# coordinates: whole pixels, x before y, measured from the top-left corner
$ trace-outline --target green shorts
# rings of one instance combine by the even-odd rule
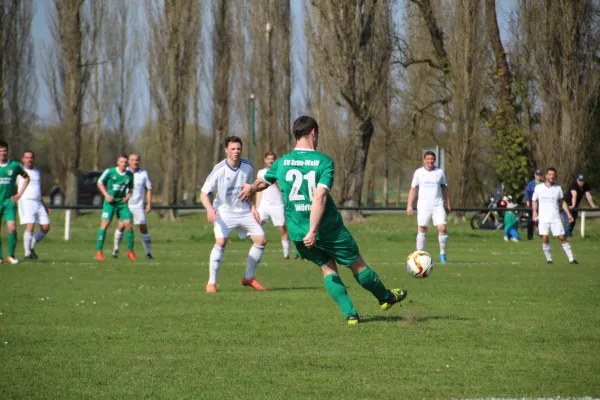
[[[132,215],[128,207],[128,204],[124,203],[109,203],[104,200],[102,211],[102,215],[101,219],[111,221],[115,213],[119,221],[126,220],[132,220]]]
[[[307,248],[302,241],[293,241],[301,257],[314,263],[320,267],[326,265],[330,260],[334,260],[338,264],[344,266],[350,266],[360,256],[358,246],[356,242],[349,231],[345,227],[334,234],[330,235],[326,238],[317,240],[316,246],[311,248]]]
[[[0,222],[3,218],[5,222],[11,221],[15,221],[16,219],[16,205],[13,201],[8,201],[0,205]]]

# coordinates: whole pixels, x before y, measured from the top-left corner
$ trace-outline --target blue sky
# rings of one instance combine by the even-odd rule
[[[293,21],[293,47],[297,49],[292,57],[292,66],[294,79],[292,97],[292,116],[302,111],[304,107],[305,80],[304,76],[305,66],[306,42],[303,34],[304,16],[304,1],[291,1],[291,10]],[[48,27],[50,20],[49,12],[51,4],[45,0],[35,0],[36,8],[33,23],[33,36],[35,43],[37,58],[36,66],[38,78],[41,78],[42,59],[40,52],[45,44],[50,43],[50,31]],[[145,83],[145,70],[144,65],[140,64],[138,71],[135,97],[137,102],[134,126],[141,126],[146,119],[150,104],[148,92]],[[54,112],[45,86],[41,80],[39,82],[36,109],[38,115],[43,122],[52,120]],[[507,33],[509,12],[516,8],[517,0],[497,0],[498,19],[503,42],[506,43],[509,38]],[[203,92],[203,106],[205,121],[200,121],[205,126],[210,126],[210,94],[206,88]],[[210,81],[203,86],[210,86]]]

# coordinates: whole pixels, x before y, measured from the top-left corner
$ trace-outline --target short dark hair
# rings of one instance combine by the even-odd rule
[[[317,121],[313,118],[309,116],[301,116],[296,119],[293,125],[293,132],[296,140],[300,140],[301,138],[306,136],[310,134],[310,132],[314,130],[316,135],[318,135],[318,126]]]
[[[547,167],[546,173],[551,172],[549,171],[553,171],[556,175],[557,171],[555,168],[551,167],[549,167],[548,169]]]
[[[6,148],[8,150],[9,147],[7,142],[3,141],[0,141],[0,148]]]
[[[230,137],[226,137],[224,143],[225,148],[227,148],[230,143],[239,143],[242,147],[242,140],[240,137],[236,136],[228,136]]]
[[[23,156],[27,153],[31,153],[34,158],[35,158],[35,154],[33,150],[27,149],[23,151]]]
[[[425,153],[424,151],[423,158],[424,158],[430,155],[434,157],[434,161],[435,160],[437,159],[436,154],[432,151],[426,151]]]
[[[122,153],[118,155],[117,160],[119,160],[121,158],[125,158],[126,160],[128,159],[128,155],[127,155],[123,153]]]
[[[277,157],[276,153],[272,152],[273,151],[269,151],[265,153],[264,158],[266,158],[270,156],[274,156],[276,159]]]

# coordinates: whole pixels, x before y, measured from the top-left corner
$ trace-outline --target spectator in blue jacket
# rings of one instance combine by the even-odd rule
[[[529,182],[526,187],[525,192],[525,196],[526,206],[531,209],[532,201],[532,196],[536,185],[540,184],[543,180],[542,171],[537,169],[534,174],[534,179]],[[532,219],[532,211],[528,212],[527,236],[528,240],[532,240],[534,236],[534,222]]]

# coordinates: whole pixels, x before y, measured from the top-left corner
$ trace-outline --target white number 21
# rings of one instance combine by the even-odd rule
[[[304,179],[307,181],[309,193],[309,198],[311,202],[313,201],[315,189],[316,189],[316,175],[315,171],[311,171],[304,175],[297,169],[292,169],[287,172],[285,179],[289,182],[293,181],[292,187],[289,196],[289,201],[301,201],[305,200],[305,196],[299,193],[302,183]]]

